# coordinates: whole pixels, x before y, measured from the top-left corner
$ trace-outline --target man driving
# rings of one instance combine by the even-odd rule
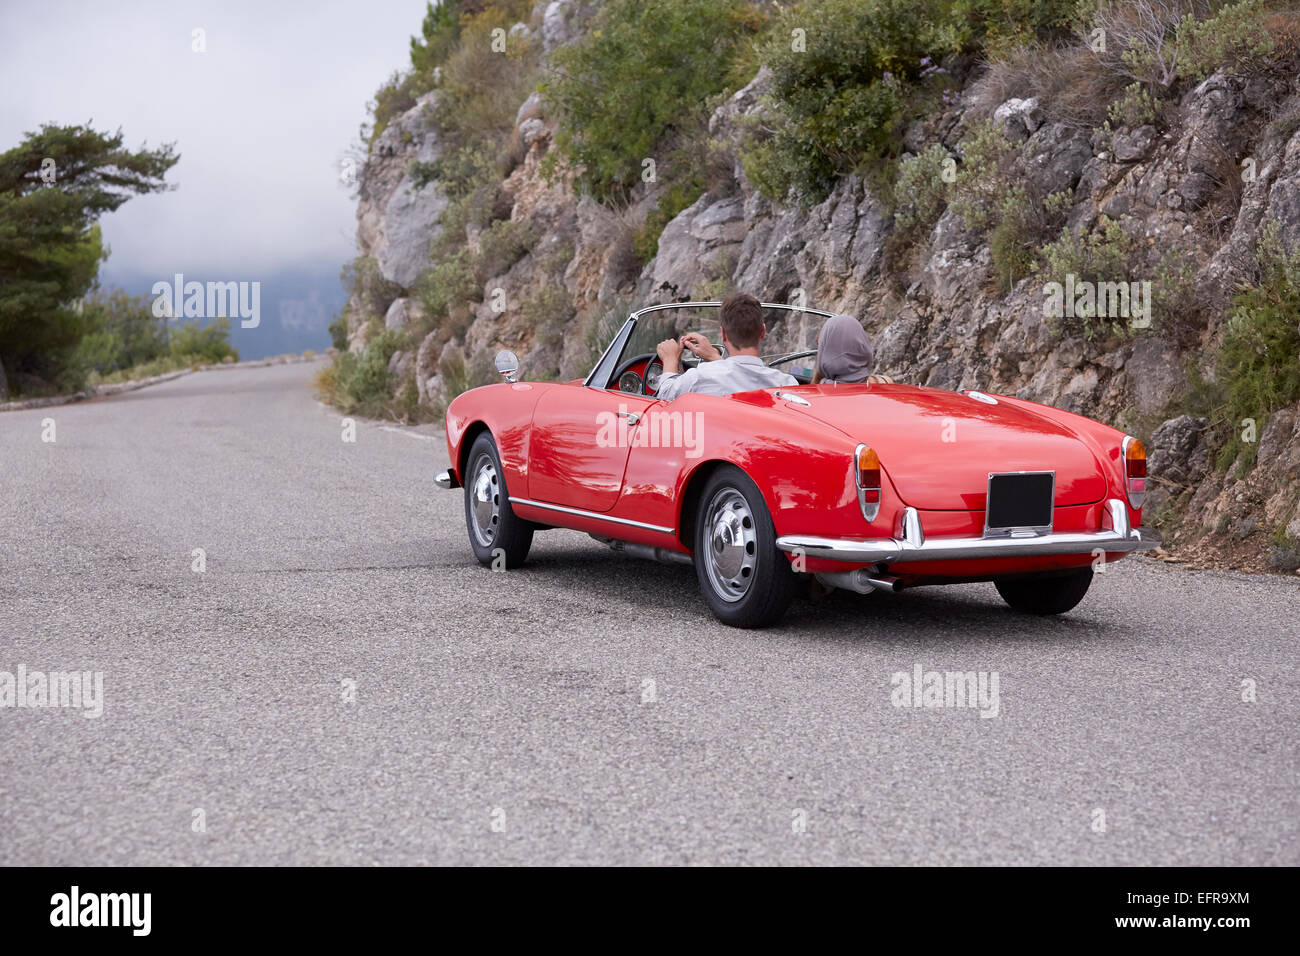
[[[721,304],[720,319],[722,343],[728,353],[726,358],[700,333],[689,333],[680,339],[666,339],[658,344],[657,353],[664,367],[657,392],[658,398],[669,401],[688,392],[724,396],[739,392],[778,386],[793,386],[799,384],[793,376],[764,364],[759,354],[759,345],[766,333],[760,302],[748,294],[736,294],[727,299]],[[681,373],[681,355],[687,348],[702,360],[695,368]]]

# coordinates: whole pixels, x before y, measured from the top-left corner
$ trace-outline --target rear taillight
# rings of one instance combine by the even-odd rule
[[[854,474],[858,500],[862,514],[867,521],[874,521],[878,515],[881,499],[881,478],[880,463],[876,452],[866,444],[858,445],[855,453]]]
[[[1121,447],[1125,480],[1125,487],[1129,503],[1135,509],[1140,509],[1145,499],[1147,474],[1147,464],[1145,447],[1141,441],[1131,436],[1126,436]]]

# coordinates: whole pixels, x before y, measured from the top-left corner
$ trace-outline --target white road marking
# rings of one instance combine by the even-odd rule
[[[389,426],[379,426],[379,430],[400,434],[414,439],[428,441],[436,441],[436,437],[419,434],[406,429]]]

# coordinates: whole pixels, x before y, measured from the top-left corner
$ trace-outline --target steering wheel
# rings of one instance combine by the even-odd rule
[[[613,378],[618,384],[619,389],[630,394],[639,394],[650,396],[657,394],[657,384],[653,386],[649,384],[652,379],[657,383],[663,371],[663,366],[656,353],[642,353],[630,357],[621,364],[614,373]],[[631,367],[642,362],[647,362],[644,376],[636,375],[639,385],[630,378],[627,383],[628,387],[624,387],[623,377],[630,371]],[[700,364],[700,357],[689,349],[682,352],[681,363],[684,369],[693,368]],[[725,357],[727,353],[720,345],[714,344],[713,347]]]
[[[613,378],[621,392],[651,396],[657,392],[657,388],[648,388],[648,380],[653,376],[656,382],[662,371],[662,364],[655,353],[643,353],[629,358],[618,367]],[[643,362],[647,363],[644,376],[631,371],[632,367]],[[633,376],[625,382],[624,377]]]
[[[812,349],[782,354],[764,360],[767,367],[774,367],[798,360],[816,356],[818,353],[818,349]],[[811,382],[812,376],[807,374],[808,382],[800,382],[803,384],[807,384]],[[800,380],[805,376],[795,375],[796,380]]]

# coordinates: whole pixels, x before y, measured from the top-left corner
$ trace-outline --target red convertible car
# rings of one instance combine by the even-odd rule
[[[462,488],[469,542],[480,563],[513,569],[525,562],[535,531],[559,527],[581,531],[627,554],[694,565],[703,597],[720,621],[743,628],[776,622],[810,575],[826,587],[867,593],[923,585],[991,581],[1011,608],[1032,614],[1058,614],[1075,607],[1089,588],[1095,567],[1160,543],[1140,522],[1146,479],[1145,449],[1136,438],[1073,413],[1006,396],[896,384],[804,384],[719,396],[687,393],[668,403],[655,397],[662,369],[654,343],[716,322],[717,302],[652,305],[629,316],[585,381],[516,382],[517,360],[511,352],[497,356],[505,382],[464,392],[448,406],[446,431],[451,468],[436,477],[441,488]],[[769,329],[823,322],[829,312],[764,302]],[[764,358],[804,383],[811,382],[814,350]]]

